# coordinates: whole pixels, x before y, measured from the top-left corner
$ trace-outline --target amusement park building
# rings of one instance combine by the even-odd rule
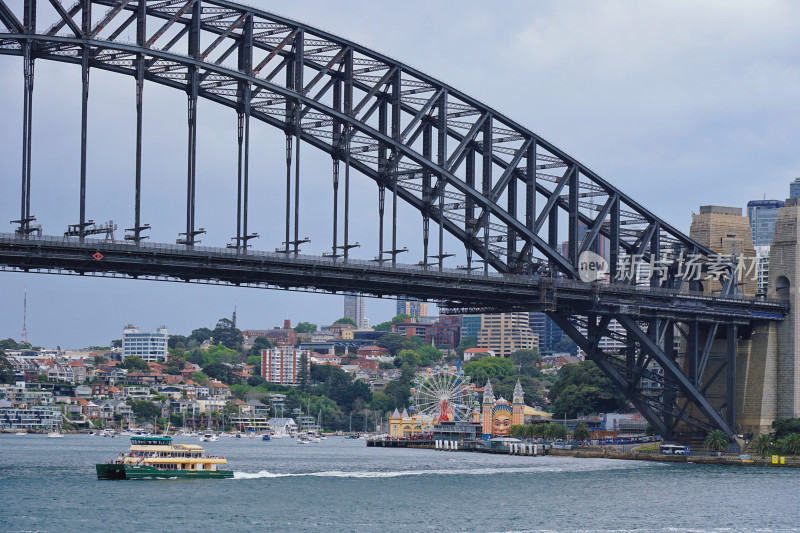
[[[389,433],[391,438],[398,439],[412,439],[432,435],[434,424],[434,418],[426,415],[416,414],[411,417],[405,408],[402,414],[396,409],[389,419]]]

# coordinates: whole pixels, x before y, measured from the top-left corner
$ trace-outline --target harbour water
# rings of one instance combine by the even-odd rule
[[[800,531],[800,469],[744,468],[683,464],[552,457],[526,457],[426,450],[367,448],[364,441],[333,437],[316,444],[297,445],[293,439],[271,440],[222,438],[217,442],[202,443],[208,453],[226,456],[236,478],[228,480],[175,480],[97,481],[94,464],[114,457],[129,447],[129,439],[69,435],[63,439],[48,439],[43,435],[3,435],[0,440],[0,531],[75,532],[250,531],[367,531],[594,532],[724,532],[739,531],[778,532]],[[175,442],[195,443],[197,439],[178,437]]]

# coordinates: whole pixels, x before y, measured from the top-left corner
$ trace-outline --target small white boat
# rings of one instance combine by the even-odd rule
[[[309,441],[306,437],[298,437],[296,441],[298,445],[299,444],[306,444],[310,443],[310,439]]]
[[[64,434],[56,431],[54,432],[50,432],[47,434],[47,438],[64,438]]]
[[[22,435],[27,435],[27,432],[23,430],[22,430],[15,432],[15,435],[21,436]]]
[[[200,438],[201,441],[206,442],[215,442],[219,440],[217,435],[213,433],[204,433]]]

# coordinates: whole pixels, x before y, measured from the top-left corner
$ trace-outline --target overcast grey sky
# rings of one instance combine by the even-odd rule
[[[449,84],[505,114],[559,146],[658,215],[686,232],[696,207],[711,203],[744,207],[750,199],[787,197],[789,181],[800,176],[800,32],[800,2],[594,1],[421,2],[390,3],[345,1],[250,2],[251,4],[335,33],[395,58]],[[21,338],[23,286],[28,285],[28,332],[33,344],[76,348],[119,338],[123,324],[133,323],[148,331],[164,323],[172,333],[188,334],[195,327],[210,326],[237,307],[240,328],[268,328],[288,318],[326,324],[342,315],[342,297],[154,282],[4,273],[0,274],[0,338]],[[59,234],[77,219],[80,86],[77,66],[37,62],[35,95],[33,212],[49,234]],[[112,219],[122,228],[131,226],[134,114],[132,79],[95,71],[91,72],[88,216],[98,221]],[[173,243],[183,219],[185,176],[185,94],[148,84],[145,99],[145,152],[143,221],[153,224],[152,241]],[[222,246],[234,232],[232,209],[235,199],[235,114],[201,102],[198,225],[214,228],[202,243]],[[18,216],[22,82],[20,58],[0,56],[0,211],[8,221]],[[284,208],[268,201],[272,194],[282,195],[282,134],[254,127],[254,164],[266,177],[254,182],[253,224],[263,236],[254,246],[268,251],[280,246],[281,228]],[[329,242],[327,222],[317,223],[312,204],[330,187],[329,158],[303,150],[307,200],[301,232],[318,242]],[[367,314],[375,324],[394,314],[393,301],[367,300]],[[357,187],[357,211],[375,212],[374,191]],[[363,250],[364,259],[374,256],[374,250]],[[420,231],[406,228],[410,239]]]

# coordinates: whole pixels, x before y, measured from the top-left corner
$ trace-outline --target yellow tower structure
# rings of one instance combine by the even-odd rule
[[[513,393],[512,410],[512,425],[524,425],[524,392],[518,378],[518,380]]]
[[[482,424],[483,438],[488,439],[492,438],[492,409],[494,402],[493,390],[489,379],[484,389],[482,408]]]

